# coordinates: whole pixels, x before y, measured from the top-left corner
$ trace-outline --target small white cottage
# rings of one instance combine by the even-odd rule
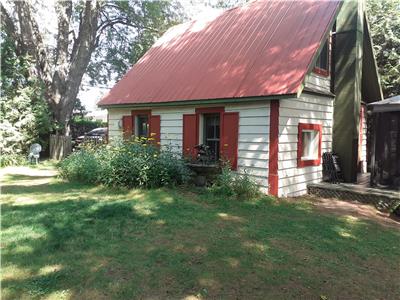
[[[366,166],[366,123],[363,103],[380,100],[381,92],[367,23],[361,1],[312,1],[306,0],[286,1],[260,0],[241,7],[232,9],[216,16],[175,26],[165,33],[110,91],[98,104],[108,110],[109,138],[153,135],[162,147],[168,145],[182,155],[194,155],[194,145],[205,143],[212,149],[215,157],[229,159],[233,168],[239,172],[247,171],[267,193],[279,196],[297,196],[307,192],[307,184],[322,181],[321,153],[334,149],[342,158],[344,175],[347,181],[353,181]]]

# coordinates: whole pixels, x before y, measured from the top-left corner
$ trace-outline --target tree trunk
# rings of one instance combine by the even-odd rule
[[[36,66],[36,74],[44,84],[44,95],[51,109],[53,115],[53,119],[57,125],[57,134],[69,135],[70,121],[83,76],[90,61],[91,55],[95,49],[99,14],[101,6],[100,1],[92,0],[88,0],[84,2],[80,19],[77,38],[75,39],[72,47],[73,51],[69,54],[69,37],[71,28],[70,23],[72,12],[72,1],[60,1],[56,3],[56,9],[58,21],[58,26],[57,45],[53,61],[54,65],[52,73],[50,66],[51,55],[48,53],[37,23],[32,14],[32,4],[28,1],[15,1],[15,6],[18,18],[20,32],[13,26],[11,18],[7,13],[3,6],[1,6],[1,17],[7,17],[2,24],[6,25],[12,36],[19,37],[18,42],[20,42],[23,52],[34,58]]]

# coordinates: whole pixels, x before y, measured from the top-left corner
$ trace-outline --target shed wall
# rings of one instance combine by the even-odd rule
[[[268,192],[268,174],[269,152],[269,146],[270,102],[264,102],[262,103],[249,104],[229,105],[225,106],[225,111],[230,112],[239,112],[239,128],[238,151],[238,172],[241,173],[247,172],[261,187],[264,192]]]
[[[278,166],[279,183],[278,196],[298,196],[307,193],[307,184],[322,181],[322,165],[299,168],[297,166],[298,123],[322,124],[322,152],[331,151],[332,147],[333,106],[333,99],[328,97],[321,96],[303,93],[300,98],[280,100],[279,130],[279,143]]]
[[[311,72],[306,76],[305,83],[305,87],[309,88],[316,91],[327,92],[329,93],[331,89],[330,84],[331,86],[331,80],[330,76],[324,76],[317,74],[313,72]]]
[[[364,173],[367,172],[367,117],[366,108],[364,112],[362,115],[363,116],[362,121],[362,133],[361,150],[361,154],[360,161],[362,161],[361,171]]]
[[[269,118],[270,112],[269,101],[247,104],[233,104],[225,105],[225,112],[239,112],[238,162],[238,172],[243,173],[247,172],[261,187],[263,191],[267,191],[268,187],[268,168],[269,146]],[[182,153],[183,136],[183,114],[195,114],[195,105],[190,107],[156,108],[152,108],[152,114],[156,115],[160,115],[161,123],[161,145],[164,147],[168,146],[174,151],[178,153]],[[132,108],[117,109],[109,108],[109,139],[122,138],[122,129],[118,129],[118,121],[125,115],[130,115]]]

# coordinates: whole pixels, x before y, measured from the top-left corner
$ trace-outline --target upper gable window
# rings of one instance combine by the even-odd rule
[[[325,40],[327,41],[325,42],[319,56],[316,61],[315,68],[314,66],[313,72],[324,76],[329,76],[329,40]]]

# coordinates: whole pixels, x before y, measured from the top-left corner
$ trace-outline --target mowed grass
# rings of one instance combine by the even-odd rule
[[[300,199],[295,203],[266,198],[255,201],[242,202],[215,198],[204,192],[192,192],[188,189],[130,190],[116,190],[65,182],[51,175],[52,168],[47,165],[44,169],[15,168],[3,177],[1,218],[2,222],[2,299],[267,299],[400,299],[400,230],[348,216],[335,216],[313,210],[310,204]]]

